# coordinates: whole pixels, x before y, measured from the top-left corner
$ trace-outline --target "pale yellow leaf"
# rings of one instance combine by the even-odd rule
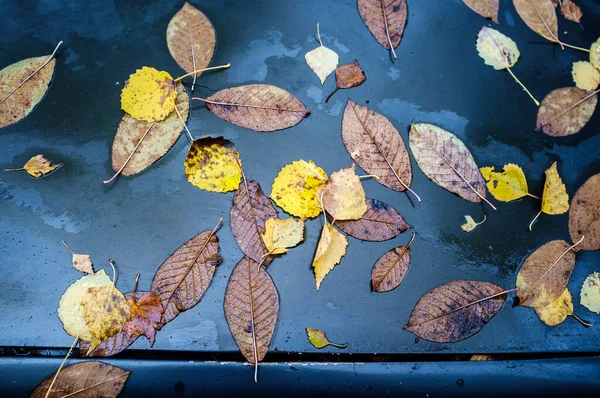
[[[323,85],[326,79],[337,67],[339,60],[338,55],[332,50],[323,45],[320,37],[319,26],[317,23],[317,29],[320,46],[305,54],[305,59],[310,68],[316,73]]]
[[[590,62],[596,69],[600,70],[600,38],[590,46]]]
[[[315,329],[308,327],[306,327],[307,336],[311,344],[316,348],[320,349],[330,345],[343,349],[347,347],[347,344],[338,344],[330,342],[327,337],[325,333],[321,330]]]
[[[265,223],[265,230],[262,235],[262,238],[269,253],[274,254],[282,254],[288,251],[286,250],[297,245],[304,239],[304,221],[292,218],[288,219],[269,218]]]
[[[325,277],[341,260],[345,254],[348,243],[346,237],[338,231],[330,224],[326,223],[323,228],[314,259],[312,264],[315,272],[317,290],[319,289],[322,282]]]
[[[590,62],[584,61],[573,62],[572,73],[573,79],[577,87],[584,90],[591,91],[597,89],[600,83],[600,73]]]
[[[484,60],[485,64],[491,66],[498,71],[515,65],[519,58],[520,54],[519,50],[515,42],[507,36],[494,29],[484,26],[478,34],[476,46],[480,57]]]
[[[581,289],[580,296],[580,300],[581,304],[589,310],[595,313],[600,315],[600,272],[594,272],[587,277],[584,281]]]
[[[72,261],[73,267],[79,271],[90,274],[94,274],[93,264],[89,255],[83,254],[73,253],[72,257]]]
[[[339,171],[332,173],[330,178],[325,187],[317,193],[317,194],[326,210],[335,220],[358,220],[366,213],[367,209],[365,193],[360,179],[355,172],[355,164],[352,165]]]
[[[568,289],[565,289],[563,293],[553,302],[544,307],[540,307],[534,308],[541,321],[549,326],[556,326],[564,321],[566,317],[573,314],[573,308],[572,297]]]
[[[466,222],[465,224],[461,225],[461,229],[466,232],[469,233],[471,232],[480,225],[484,223],[486,221],[486,217],[484,214],[484,218],[481,222],[477,223],[470,215],[464,215]]]

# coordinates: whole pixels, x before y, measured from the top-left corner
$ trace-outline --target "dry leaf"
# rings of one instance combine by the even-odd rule
[[[588,122],[591,118],[597,105],[597,95],[575,87],[566,87],[554,90],[547,95],[542,102],[538,110],[536,130],[541,131],[550,136],[559,137],[571,135],[580,131]]]
[[[207,102],[208,109],[220,118],[235,125],[257,131],[268,132],[289,128],[297,124],[310,113],[301,101],[288,92],[278,87],[265,84],[253,84],[220,90],[207,99],[193,98]]]
[[[600,249],[600,174],[596,174],[588,179],[578,190],[573,198],[569,215],[569,232],[573,242],[577,242],[585,235],[584,241],[575,250],[596,250]]]
[[[480,15],[497,23],[498,23],[499,0],[463,0],[463,3],[471,9]]]
[[[474,220],[471,215],[465,215],[464,218],[465,216],[466,223],[462,225],[461,224],[461,228],[464,232],[469,233],[485,222],[487,217],[484,214],[484,219],[480,222],[479,223]]]
[[[131,372],[127,371],[115,366],[97,361],[84,361],[68,366],[61,370],[53,384],[52,390],[48,393],[50,387],[54,378],[53,374],[40,383],[32,393],[30,398],[63,398],[73,396],[95,398],[104,398],[117,397],[123,388]]]
[[[387,187],[397,191],[403,191],[410,188],[412,177],[411,164],[409,156],[401,136],[389,120],[383,116],[365,107],[357,105],[353,100],[348,100],[343,116],[342,127],[342,138],[347,151],[356,163],[369,174],[378,176],[377,181]],[[415,194],[419,201],[419,197]]]
[[[600,38],[590,46],[590,62],[595,68],[600,70]]]
[[[530,29],[551,41],[558,42],[558,23],[555,8],[551,0],[513,0],[513,3],[517,12],[521,18],[527,25]]]
[[[352,165],[339,171],[332,173],[330,178],[325,187],[317,192],[317,196],[323,204],[327,212],[336,220],[358,220],[365,214],[367,210],[365,193],[360,178],[356,175],[354,163]]]
[[[567,19],[574,22],[580,23],[583,16],[581,9],[571,0],[562,0],[561,8],[560,10],[563,16]]]
[[[506,292],[499,286],[486,282],[458,280],[437,287],[426,293],[418,302],[412,312],[408,324],[403,328],[428,341],[442,343],[452,343],[464,340],[480,331],[495,315],[501,309],[506,297]]]
[[[145,66],[131,75],[121,93],[121,108],[135,119],[150,122],[157,122],[165,119],[175,109],[175,101],[177,94],[175,87],[175,83],[172,77],[169,73],[163,71],[159,71],[154,68]]]
[[[573,62],[572,72],[572,76],[575,83],[578,88],[588,91],[592,91],[597,89],[600,84],[600,71],[593,66],[590,62],[584,61]]]
[[[273,258],[272,256],[265,256],[269,251],[262,239],[261,236],[265,228],[265,223],[272,218],[278,218],[277,212],[270,200],[266,197],[257,181],[251,180],[246,183],[243,181],[239,186],[233,197],[230,215],[230,223],[232,231],[237,243],[244,255],[259,263],[264,263],[267,267]]]
[[[195,306],[201,299],[211,282],[217,265],[222,261],[218,253],[218,240],[215,234],[220,224],[212,231],[204,231],[189,241],[185,243],[163,262],[156,272],[150,290],[160,298],[164,311],[159,329],[176,317],[179,313]]]
[[[277,254],[282,254],[286,252],[288,248],[291,248],[297,245],[304,240],[304,221],[292,218],[288,219],[269,218],[265,223],[264,232],[262,238],[268,252],[274,255]]]
[[[395,59],[396,57],[394,50],[399,44],[402,38],[407,20],[407,7],[406,0],[357,0],[358,11],[364,22],[377,41],[385,48],[391,50]]]
[[[594,272],[586,277],[582,285],[580,296],[580,300],[581,304],[589,310],[595,313],[600,315],[600,273]]]
[[[338,231],[330,224],[326,222],[322,230],[312,265],[315,273],[317,290],[319,290],[321,284],[326,275],[339,263],[345,254],[348,243],[346,237]]]
[[[516,278],[517,295],[520,305],[537,308],[538,307],[545,307],[557,299],[567,287],[575,265],[575,252],[566,241],[560,240],[554,240],[540,247],[527,258],[521,267]]]
[[[94,274],[93,264],[89,255],[85,254],[79,254],[74,252],[67,244],[64,240],[62,242],[72,255],[72,263],[74,268],[79,271],[89,274]]]
[[[410,265],[410,246],[416,234],[414,232],[412,238],[406,246],[399,246],[389,251],[377,260],[372,270],[371,286],[373,291],[378,292],[387,292],[396,288],[400,285],[407,273]]]
[[[412,227],[407,224],[399,213],[392,207],[385,203],[375,199],[366,199],[367,212],[358,220],[336,221],[336,226],[345,233],[358,239],[369,241],[383,241],[391,239]]]
[[[494,357],[490,355],[489,355],[476,354],[471,356],[470,361],[493,361],[494,359]]]
[[[542,212],[552,215],[563,214],[569,210],[569,198],[564,184],[558,173],[557,166],[557,162],[554,162],[550,168],[545,171],[546,179],[542,199]]]
[[[568,289],[565,289],[561,295],[554,301],[546,306],[542,307],[534,308],[536,313],[542,322],[549,326],[556,326],[562,323],[568,315],[573,315],[573,308],[572,297]]]
[[[55,171],[64,165],[62,163],[58,164],[54,164],[46,159],[41,153],[29,159],[26,163],[22,168],[10,169],[5,169],[5,172],[25,171],[31,176],[35,178],[40,178],[45,176]]]
[[[477,38],[476,46],[479,56],[484,60],[485,64],[491,66],[497,70],[507,69],[514,66],[520,57],[520,52],[515,42],[509,37],[494,29],[484,26],[480,31]]]
[[[191,184],[201,189],[209,191],[222,193],[231,191],[237,188],[242,177],[239,154],[232,142],[221,137],[204,137],[194,141],[190,147],[184,164],[186,177]]]
[[[317,196],[317,191],[325,186],[328,178],[325,172],[311,161],[297,160],[283,167],[279,172],[273,183],[270,198],[274,200],[276,204],[288,213],[301,218],[312,218],[318,216],[322,211],[320,203]]]
[[[356,87],[362,84],[366,79],[365,73],[359,65],[356,59],[353,63],[345,64],[341,65],[336,68],[336,88],[326,99],[326,103],[330,99],[332,95],[340,89],[347,89],[351,88]]]
[[[348,344],[338,344],[330,342],[327,337],[325,333],[321,330],[315,329],[308,327],[306,327],[306,331],[308,338],[309,342],[316,348],[320,349],[325,347],[331,345],[338,348],[343,349],[347,348]]]
[[[522,198],[526,196],[531,196],[528,191],[528,187],[525,175],[522,169],[516,164],[509,163],[504,166],[502,172],[495,172],[493,166],[489,167],[482,167],[480,170],[484,179],[487,181],[487,187],[490,193],[499,201],[508,202]]]
[[[274,334],[279,314],[279,297],[273,281],[266,271],[255,262],[245,256],[235,267],[230,277],[225,294],[224,305],[225,316],[232,335],[241,352],[249,363],[255,364],[255,382],[257,379],[256,373],[258,362],[263,360],[267,352]]]
[[[320,36],[319,25],[317,22],[317,36],[320,44],[321,45],[305,54],[305,58],[306,62],[319,78],[322,85],[328,76],[335,70],[339,60],[339,56],[332,50],[324,46]]]

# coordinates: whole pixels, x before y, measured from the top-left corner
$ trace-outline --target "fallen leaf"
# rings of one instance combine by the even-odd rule
[[[320,349],[325,347],[331,345],[338,348],[343,349],[347,348],[348,344],[338,344],[330,342],[327,337],[325,333],[321,330],[315,329],[308,327],[306,327],[306,331],[308,338],[309,342],[316,348]]]
[[[561,324],[569,315],[573,315],[573,308],[572,297],[568,289],[565,289],[561,295],[557,299],[546,306],[542,307],[534,308],[536,313],[542,322],[551,327]]]
[[[145,66],[131,75],[121,93],[121,108],[133,118],[137,120],[141,120],[149,122],[157,122],[165,119],[175,108],[175,100],[177,96],[174,80],[170,74],[164,71],[159,71],[154,68]]]
[[[345,254],[348,243],[346,237],[338,231],[330,224],[326,222],[322,230],[312,265],[315,273],[317,291],[319,289],[321,284],[326,275],[339,263]]]
[[[514,7],[521,18],[527,25],[532,30],[548,40],[559,43],[558,36],[558,23],[555,8],[551,0],[513,0]]]
[[[453,134],[434,125],[422,123],[411,125],[409,140],[409,144],[417,163],[425,175],[435,183],[451,192],[456,194],[466,200],[477,203],[483,200],[495,210],[494,206],[485,198],[486,194],[485,183],[472,155],[461,140]]]
[[[232,335],[241,352],[248,362],[255,365],[255,381],[257,381],[257,366],[264,358],[267,352],[274,334],[279,314],[279,296],[272,280],[268,273],[256,262],[245,256],[235,267],[231,275],[225,292],[224,305],[225,316]]]
[[[131,372],[112,365],[97,361],[84,361],[65,367],[58,375],[49,394],[48,391],[53,382],[54,374],[50,376],[37,386],[30,396],[30,398],[62,398],[70,396],[85,397],[102,397],[106,398],[118,396],[122,390]]]
[[[230,213],[230,223],[232,231],[237,243],[244,255],[257,262],[262,263],[268,266],[273,257],[267,255],[269,250],[264,243],[261,236],[265,228],[265,223],[272,218],[278,218],[277,212],[270,200],[266,197],[257,181],[251,180],[246,183],[243,181],[238,188],[234,195],[232,202],[232,207]]]
[[[371,282],[372,290],[376,292],[387,292],[396,288],[400,285],[407,273],[410,265],[410,246],[417,233],[413,233],[412,238],[406,246],[399,246],[389,251],[377,260],[372,270],[372,277]]]
[[[222,261],[218,254],[219,246],[215,232],[220,227],[220,223],[211,231],[204,231],[185,243],[163,262],[156,272],[150,290],[160,298],[164,311],[159,329],[176,317],[180,313],[193,307],[199,302],[212,281],[216,266]]]
[[[407,7],[406,0],[358,0],[357,3],[359,13],[364,22],[377,41],[386,49],[390,49],[394,58],[397,58],[394,49],[399,45],[402,38],[407,19]]]
[[[551,92],[544,98],[538,110],[536,130],[541,131],[550,136],[557,137],[561,137],[571,135],[580,131],[588,122],[591,118],[597,105],[597,97],[596,92],[590,93],[584,90],[574,87],[566,87],[557,89]]]
[[[590,62],[584,61],[573,62],[572,73],[573,79],[577,87],[584,90],[588,91],[592,91],[597,89],[600,84],[600,71],[593,66]]]
[[[581,9],[571,0],[562,0],[561,9],[560,9],[563,16],[567,19],[574,22],[580,23],[583,16]]]
[[[366,107],[360,106],[351,100],[348,100],[344,113],[342,123],[342,138],[347,151],[356,163],[369,174],[378,176],[378,182],[389,188],[400,192],[408,189],[420,202],[420,198],[410,189],[412,174],[410,158],[401,136],[389,120],[380,114],[372,111]]]
[[[600,273],[594,272],[586,277],[582,285],[580,296],[580,300],[581,304],[589,310],[595,313],[600,315]]]
[[[291,248],[297,245],[304,240],[304,221],[293,218],[286,219],[270,218],[265,223],[264,232],[262,238],[268,252],[274,255],[277,254],[282,254],[286,252],[288,248]]]
[[[480,31],[477,38],[476,46],[479,55],[484,61],[486,65],[491,66],[497,70],[507,69],[514,66],[520,57],[520,52],[515,42],[510,38],[497,30],[484,26]]]
[[[64,165],[62,163],[58,164],[54,164],[49,161],[41,154],[39,154],[29,159],[26,163],[22,168],[10,169],[5,169],[5,172],[25,171],[31,176],[35,178],[40,178],[45,176],[55,171]]]
[[[542,198],[542,212],[551,215],[562,214],[569,210],[569,198],[564,184],[558,173],[557,166],[557,162],[554,162],[550,168],[545,171],[546,178]]]
[[[457,280],[437,287],[426,293],[418,302],[412,312],[408,324],[403,328],[428,341],[443,343],[452,343],[461,341],[472,336],[481,330],[496,314],[501,308],[505,300],[507,291],[498,286],[488,282]]]
[[[317,194],[324,206],[326,211],[336,220],[358,220],[365,214],[367,210],[365,193],[361,182],[355,171],[355,167],[353,163],[352,165],[339,171],[333,173],[327,182],[325,187],[318,191]]]
[[[339,60],[339,56],[332,50],[324,46],[320,36],[319,25],[317,22],[317,37],[321,45],[305,54],[305,58],[306,62],[319,78],[322,85],[328,76],[335,70]]]
[[[600,70],[600,37],[596,42],[592,43],[591,47],[590,48],[590,62],[595,68]]]
[[[74,268],[79,271],[89,274],[94,274],[93,264],[89,255],[85,254],[80,254],[76,253],[68,246],[64,240],[62,242],[72,255],[72,263]]]
[[[282,168],[279,172],[273,183],[270,198],[274,200],[276,204],[288,213],[297,217],[304,218],[312,218],[318,216],[322,211],[321,206],[317,197],[317,191],[325,186],[328,178],[325,172],[311,161],[296,160]]]
[[[478,14],[497,23],[498,23],[499,0],[463,0],[463,3]]]
[[[242,173],[238,162],[240,162],[239,153],[234,146],[232,142],[221,137],[204,137],[194,141],[190,147],[184,164],[186,177],[191,184],[201,189],[213,192],[225,193],[236,189],[238,186],[242,177]]]
[[[336,89],[327,96],[326,103],[330,99],[332,95],[340,89],[347,89],[356,87],[362,84],[366,79],[365,73],[359,65],[356,59],[353,63],[345,64],[341,65],[336,68]]]
[[[588,179],[578,190],[574,195],[569,213],[569,232],[573,242],[579,241],[585,235],[584,241],[575,250],[596,250],[600,249],[600,174],[596,174]]]
[[[297,124],[310,113],[301,101],[288,92],[278,87],[265,84],[250,84],[221,90],[206,99],[196,97],[192,98],[206,102],[208,109],[218,117],[235,125],[257,131],[268,132],[289,128]]]
[[[336,226],[345,233],[358,239],[369,241],[383,241],[391,239],[397,236],[401,233],[411,228],[394,208],[385,203],[375,199],[366,199],[367,212],[358,220],[336,221]]]
[[[464,232],[469,233],[485,222],[487,217],[484,214],[484,219],[480,222],[479,223],[474,220],[471,215],[465,215],[464,218],[465,216],[466,223],[462,225],[461,224],[461,228]]]
[[[526,178],[522,169],[517,164],[507,163],[503,168],[502,172],[495,172],[493,166],[489,167],[482,167],[480,170],[483,177],[487,182],[486,186],[491,194],[499,201],[508,202],[522,198],[526,196],[531,196],[540,199],[528,193],[528,187]]]

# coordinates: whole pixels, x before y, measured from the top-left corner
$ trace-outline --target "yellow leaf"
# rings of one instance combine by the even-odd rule
[[[341,260],[341,259],[345,254],[348,243],[346,237],[338,231],[329,223],[325,223],[321,235],[316,251],[316,253],[312,264],[315,272],[317,290],[319,289],[322,282],[325,277]]]
[[[581,289],[580,296],[580,300],[581,304],[589,310],[595,313],[600,315],[600,272],[594,272],[587,277],[584,281]]]
[[[557,164],[555,161],[550,168],[545,171],[546,177],[542,199],[542,212],[552,215],[562,214],[568,211],[569,207],[569,198],[565,186],[560,177],[557,170]]]
[[[186,176],[188,181],[199,188],[209,191],[222,193],[234,190],[238,187],[242,176],[241,167],[241,161],[239,155],[232,142],[221,137],[214,138],[210,137],[204,137],[194,141],[189,150],[186,159],[184,163]]]
[[[355,164],[332,174],[324,189],[323,187],[317,194],[328,213],[336,220],[358,220],[366,213],[367,209],[365,193],[361,182],[359,178],[355,173]]]
[[[165,119],[175,109],[175,99],[177,95],[175,87],[175,82],[169,73],[145,66],[131,75],[121,93],[121,108],[133,118],[137,120],[143,120],[149,122],[157,122]]]
[[[497,30],[484,26],[478,34],[476,46],[480,57],[484,60],[485,64],[491,66],[497,70],[502,70],[514,66],[518,60],[520,53],[515,42],[511,39]]]
[[[590,62],[596,69],[600,70],[600,37],[598,40],[591,45],[590,52]]]
[[[312,218],[318,216],[322,209],[316,193],[318,190],[326,185],[327,177],[325,172],[311,161],[297,160],[283,167],[279,172],[273,183],[270,196],[280,208],[295,216],[302,218]]]
[[[505,202],[516,200],[528,195],[528,188],[526,178],[521,168],[515,164],[509,163],[503,167],[503,172],[501,173],[494,171],[494,167],[484,167],[480,169],[483,177],[487,182],[487,187],[491,194],[498,200]]]
[[[572,73],[573,79],[577,87],[584,90],[591,91],[597,89],[600,83],[600,73],[590,62],[584,61],[573,62]]]
[[[486,217],[484,214],[484,218],[481,222],[477,223],[470,215],[464,215],[466,222],[465,224],[461,225],[462,230],[468,233],[472,232],[473,230],[486,221]]]
[[[288,219],[269,218],[265,224],[265,230],[262,235],[262,238],[269,253],[274,254],[282,254],[288,251],[286,250],[297,245],[304,239],[304,221],[292,218]]]
[[[27,161],[25,165],[21,168],[13,169],[5,169],[5,172],[25,171],[31,176],[35,178],[40,178],[54,171],[63,166],[62,163],[56,165],[47,160],[43,155],[40,154],[33,157]]]
[[[564,321],[566,317],[573,314],[573,308],[572,297],[568,289],[565,289],[564,291],[555,301],[544,307],[540,307],[534,308],[541,321],[549,326],[556,326]]]
[[[321,330],[315,329],[308,327],[306,327],[307,336],[311,344],[316,348],[320,349],[330,345],[343,349],[347,347],[347,344],[336,344],[329,341],[325,333]]]
[[[317,33],[320,44],[320,46],[305,54],[305,59],[310,68],[316,73],[320,80],[322,85],[326,79],[337,67],[339,60],[338,55],[332,50],[324,46],[323,45],[320,37],[319,24],[317,24]]]

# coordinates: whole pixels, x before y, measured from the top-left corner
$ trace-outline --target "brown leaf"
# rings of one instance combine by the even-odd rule
[[[506,295],[502,288],[489,282],[458,280],[437,287],[426,293],[418,302],[412,312],[408,324],[403,328],[422,338],[433,342],[444,343],[451,343],[461,341],[479,332],[495,315],[500,309],[505,301]]]
[[[463,0],[463,3],[471,9],[480,15],[497,23],[498,23],[499,0]]]
[[[367,198],[366,202],[367,206],[367,212],[358,220],[336,221],[336,226],[349,235],[365,241],[383,241],[391,239],[412,227],[407,224],[399,213],[394,208],[387,204],[378,200]]]
[[[5,172],[12,172],[25,171],[34,178],[40,178],[52,173],[62,167],[64,165],[62,163],[58,164],[54,164],[50,161],[45,158],[43,154],[39,154],[29,159],[24,166],[20,168],[10,169],[5,169]]]
[[[570,249],[570,244],[563,240],[554,240],[540,247],[527,258],[521,267],[516,278],[517,295],[520,305],[531,307],[544,307],[556,300],[567,287],[569,281],[574,269],[575,261],[575,251]]]
[[[555,7],[551,0],[513,0],[514,7],[521,18],[527,25],[530,29],[551,41],[558,42],[558,25]]]
[[[574,22],[580,23],[583,16],[581,9],[571,0],[562,0],[561,11],[562,15],[567,19]]]
[[[375,38],[384,48],[392,50],[398,46],[402,38],[407,19],[407,7],[406,0],[358,0],[357,4],[359,12],[364,22]]]
[[[326,103],[330,99],[333,94],[339,89],[347,89],[351,88],[356,87],[362,84],[366,79],[365,73],[359,65],[356,59],[353,63],[345,64],[341,65],[336,68],[336,88],[326,99]]]
[[[214,235],[220,224],[212,231],[204,231],[185,243],[163,262],[156,272],[151,287],[151,292],[160,297],[164,311],[159,329],[176,317],[179,313],[195,306],[201,299],[211,282],[217,265],[222,261],[218,253],[218,238]]]
[[[54,374],[50,376],[37,386],[30,396],[32,398],[63,398],[68,396],[87,397],[117,397],[123,388],[131,372],[99,361],[84,361],[68,366],[62,369],[55,381],[49,394],[47,393],[54,378]]]
[[[578,190],[572,200],[569,215],[569,232],[573,242],[577,242],[585,235],[584,241],[574,250],[596,250],[600,249],[600,174],[596,174],[588,179]]]
[[[235,267],[229,280],[225,294],[224,309],[227,322],[232,335],[241,352],[248,362],[256,365],[265,357],[275,331],[279,313],[279,296],[271,278],[265,270],[256,262],[245,256]]]
[[[410,245],[415,237],[414,233],[409,243],[405,246],[399,246],[389,251],[380,258],[375,264],[372,270],[372,281],[371,279],[372,290],[378,292],[387,292],[392,290],[400,285],[409,269],[410,261]]]
[[[258,131],[269,132],[288,128],[297,124],[310,113],[301,101],[288,92],[278,87],[265,84],[253,84],[220,90],[207,99],[193,98],[207,102],[207,108],[220,118],[235,125]]]
[[[597,92],[591,93],[576,87],[567,87],[554,90],[547,95],[542,102],[538,110],[536,130],[541,131],[550,136],[559,137],[571,135],[580,131],[588,122],[591,118],[597,105]]]

